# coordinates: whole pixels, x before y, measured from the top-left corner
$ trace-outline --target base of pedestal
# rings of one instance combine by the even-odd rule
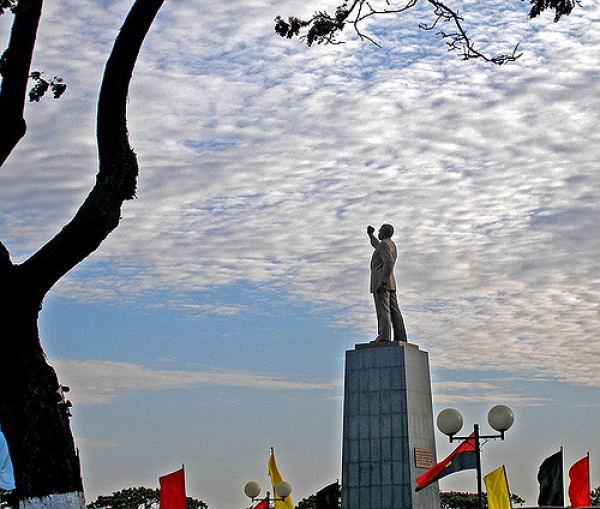
[[[342,483],[342,509],[439,509],[439,495],[437,483],[419,492],[415,492],[415,479],[424,473],[436,460],[428,354],[412,343],[391,341],[359,344],[352,350],[346,352],[344,399],[344,413]]]

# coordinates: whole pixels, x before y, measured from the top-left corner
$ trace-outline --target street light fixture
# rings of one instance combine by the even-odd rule
[[[490,410],[487,417],[488,423],[499,435],[481,435],[479,429],[479,424],[474,424],[472,436],[457,436],[457,433],[462,429],[463,423],[462,415],[456,409],[445,409],[438,415],[437,422],[437,426],[440,431],[449,437],[450,441],[459,440],[474,440],[476,455],[477,485],[478,495],[478,509],[482,509],[482,483],[481,460],[481,446],[485,444],[488,440],[499,439],[504,440],[504,433],[511,427],[514,422],[514,413],[510,408],[504,405],[497,405]]]
[[[253,500],[257,498],[260,493],[261,489],[260,485],[256,482],[252,481],[249,481],[245,486],[244,490],[246,495]]]
[[[276,496],[272,497],[271,496],[269,491],[266,492],[266,497],[262,500],[266,500],[268,508],[274,507],[276,501],[282,501],[292,493],[292,487],[288,482],[283,481],[276,485],[275,487]],[[245,484],[244,493],[250,498],[253,504],[258,499],[261,491],[260,485],[257,482],[251,481]]]

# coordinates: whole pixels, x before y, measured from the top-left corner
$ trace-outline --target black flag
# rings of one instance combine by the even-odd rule
[[[317,492],[316,497],[316,509],[339,509],[340,506],[339,501],[339,495],[340,491],[338,481],[329,485]]]
[[[563,452],[562,447],[558,452],[544,460],[539,469],[538,476],[538,481],[540,485],[540,491],[538,499],[538,506],[547,506],[564,507],[563,465]]]

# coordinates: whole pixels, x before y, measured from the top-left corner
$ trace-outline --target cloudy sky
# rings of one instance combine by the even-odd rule
[[[363,27],[382,47],[359,41],[349,29],[343,45],[311,47],[275,37],[274,16],[309,16],[317,9],[335,10],[336,4],[291,0],[167,1],[148,37],[134,75],[128,107],[130,137],[141,166],[137,200],[125,204],[122,223],[97,252],[63,279],[46,298],[40,321],[42,342],[62,381],[72,387],[74,433],[81,452],[87,500],[130,486],[156,487],[158,476],[186,465],[188,494],[206,501],[212,509],[248,507],[242,486],[251,479],[266,487],[269,447],[274,445],[281,474],[293,485],[295,502],[341,477],[343,352],[375,338],[375,316],[368,288],[369,243],[364,228],[390,221],[395,226],[399,257],[396,272],[409,340],[430,354],[435,413],[450,406],[463,412],[467,429],[477,421],[487,431],[486,412],[499,402],[513,407],[517,420],[504,441],[484,446],[484,472],[505,464],[512,490],[534,505],[538,494],[536,472],[543,459],[564,446],[566,468],[590,451],[593,487],[600,485],[600,358],[599,205],[600,115],[599,92],[600,6],[591,0],[556,25],[550,15],[528,22],[527,3],[514,0],[453,0],[477,45],[491,55],[512,50],[517,43],[524,56],[503,68],[458,58],[433,32],[420,31],[417,24],[433,20],[425,3],[401,16],[373,21]],[[25,260],[68,222],[93,185],[96,171],[95,104],[104,64],[130,1],[65,1],[46,4],[33,68],[66,79],[68,91],[58,102],[50,98],[26,107],[29,133],[0,172],[0,237],[17,263]],[[473,471],[446,477],[440,488],[476,491]],[[454,448],[438,433],[438,457]],[[0,27],[7,37],[10,18],[2,19]]]

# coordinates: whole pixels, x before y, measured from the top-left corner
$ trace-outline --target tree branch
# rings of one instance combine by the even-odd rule
[[[310,46],[314,43],[321,44],[340,44],[339,36],[346,25],[352,25],[360,40],[367,40],[378,46],[377,42],[363,32],[360,26],[366,19],[376,16],[402,13],[416,6],[420,0],[396,0],[399,4],[393,8],[389,0],[378,0],[386,5],[378,9],[374,4],[377,0],[353,0],[350,4],[344,3],[337,7],[335,15],[330,15],[324,11],[319,11],[306,21],[296,17],[289,17],[286,22],[280,15],[276,19],[275,30],[278,35],[288,38],[298,36]],[[442,22],[449,22],[454,28],[452,32],[439,31],[438,35],[445,39],[450,51],[457,51],[461,53],[464,60],[477,58],[493,64],[500,65],[516,60],[522,55],[517,52],[518,44],[511,52],[494,56],[489,56],[479,50],[469,36],[463,24],[463,18],[443,1],[435,0],[424,0],[433,7],[434,20],[431,24],[421,23],[420,28],[426,30],[432,30]],[[530,17],[535,17],[546,9],[554,9],[556,13],[555,21],[571,12],[574,6],[579,4],[580,0],[528,0],[533,6],[530,12]],[[300,36],[300,32],[305,29],[307,34]]]
[[[428,30],[434,29],[440,21],[445,22],[449,22],[455,27],[456,31],[449,33],[439,30],[438,35],[447,40],[449,51],[458,51],[462,53],[464,60],[479,58],[487,62],[499,65],[514,61],[522,55],[517,53],[518,45],[516,45],[512,52],[508,54],[503,54],[492,57],[486,55],[476,49],[463,26],[463,18],[442,2],[435,0],[427,0],[434,8],[434,14],[436,18],[432,25],[427,26],[423,24],[419,25],[421,29]]]
[[[14,10],[14,16],[10,39],[8,47],[0,59],[0,73],[2,77],[2,83],[0,89],[0,167],[4,163],[14,148],[25,134],[26,130],[26,123],[23,115],[31,64],[37,31],[41,14],[43,0],[20,0]]]
[[[106,65],[98,103],[97,136],[99,155],[99,170],[94,187],[70,223],[49,242],[23,264],[22,268],[33,276],[28,279],[35,282],[42,297],[62,276],[97,249],[102,242],[119,224],[123,201],[134,198],[138,172],[137,159],[129,144],[126,123],[126,104],[130,81],[141,46],[150,27],[164,0],[136,0],[123,24]]]

